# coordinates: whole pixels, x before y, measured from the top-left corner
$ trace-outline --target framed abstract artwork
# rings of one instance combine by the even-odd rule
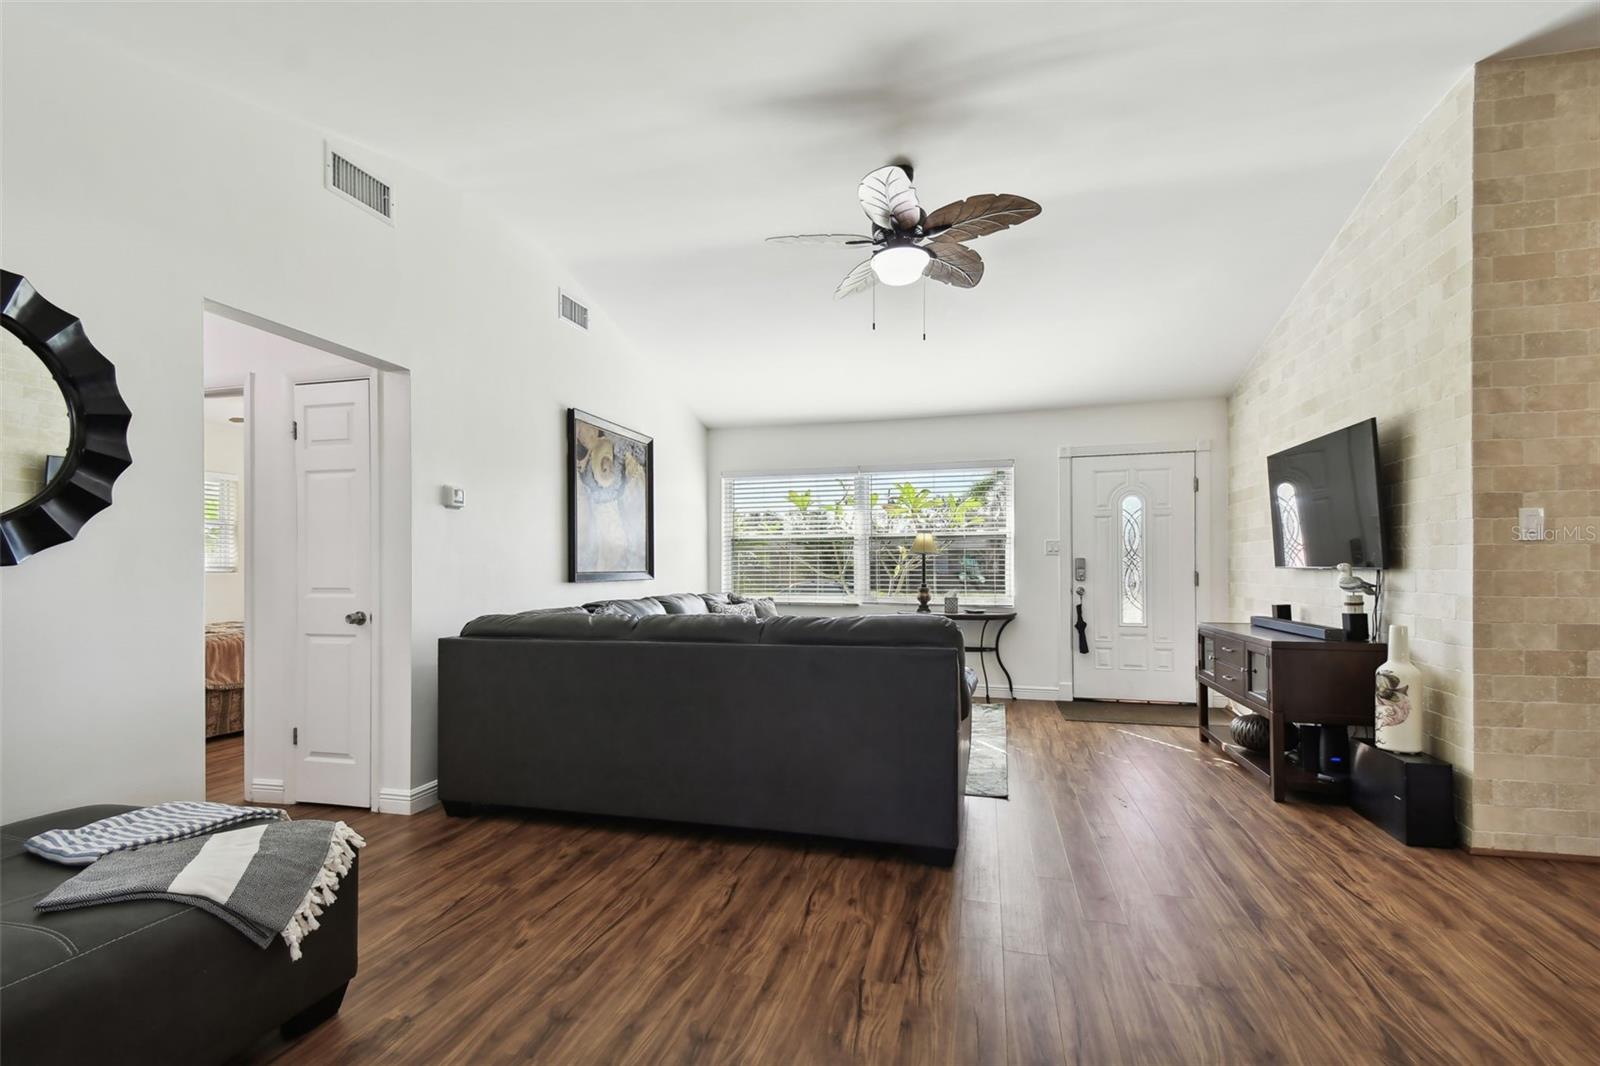
[[[577,409],[568,409],[568,509],[569,581],[644,580],[654,576],[653,439]]]

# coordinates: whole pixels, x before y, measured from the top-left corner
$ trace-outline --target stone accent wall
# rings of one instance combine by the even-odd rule
[[[71,424],[65,400],[50,370],[25,344],[7,330],[0,330],[0,405],[4,418],[0,444],[0,512],[25,503],[44,489],[47,456],[65,455],[71,442]]]
[[[1265,460],[1268,454],[1369,417],[1378,418],[1388,546],[1396,562],[1387,572],[1386,620],[1410,626],[1413,655],[1427,678],[1425,725],[1431,752],[1456,764],[1462,821],[1471,800],[1472,742],[1471,456],[1470,452],[1473,78],[1466,75],[1389,160],[1269,336],[1230,398],[1230,581],[1233,618],[1266,612],[1275,601],[1295,604],[1297,617],[1337,625],[1341,601],[1334,572],[1274,569]]]
[[[1474,573],[1475,779],[1471,817],[1475,845],[1492,848],[1600,855],[1600,451],[1600,49],[1483,64],[1479,66],[1474,128],[1475,150],[1473,388]],[[1518,540],[1518,508],[1544,507],[1547,540]]]

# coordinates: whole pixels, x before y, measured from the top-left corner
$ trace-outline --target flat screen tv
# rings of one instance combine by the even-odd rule
[[[1332,568],[1343,562],[1358,568],[1381,568],[1386,565],[1378,474],[1377,427],[1373,418],[1269,456],[1267,464],[1275,563],[1280,568]]]

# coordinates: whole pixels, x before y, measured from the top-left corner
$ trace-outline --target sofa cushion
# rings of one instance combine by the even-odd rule
[[[707,613],[707,604],[701,595],[693,593],[682,593],[651,597],[664,607],[664,611],[669,615],[695,615]]]
[[[750,618],[726,615],[702,614],[693,616],[681,615],[641,619],[633,626],[631,637],[636,640],[711,643],[760,643],[761,624]]]
[[[512,614],[487,614],[469,621],[461,630],[460,636],[525,636],[522,630],[531,620],[551,616],[561,616],[588,615],[582,607],[555,607],[538,609]]]
[[[939,615],[904,615],[854,616],[829,617],[784,615],[763,621],[760,627],[761,642],[765,644],[821,645],[909,646],[948,647],[955,650],[964,650],[964,637],[956,623]]]
[[[729,594],[729,602],[736,604],[748,604],[753,606],[757,617],[764,619],[777,617],[779,613],[777,609],[775,600],[771,597],[745,597],[734,594]]]
[[[583,605],[583,609],[592,613],[598,611],[604,604],[613,608],[612,613],[621,613],[635,619],[669,613],[659,600],[652,598],[638,598],[636,599],[617,599],[602,601],[594,601]]]
[[[532,611],[517,615],[489,615],[469,622],[463,629],[460,636],[497,639],[623,639],[631,634],[635,622],[632,618],[590,614],[581,607],[543,611]]]
[[[754,622],[757,618],[757,613],[755,605],[750,603],[720,603],[713,601],[707,604],[712,614],[744,618]]]

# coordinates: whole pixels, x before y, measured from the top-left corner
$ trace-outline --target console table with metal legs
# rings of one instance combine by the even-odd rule
[[[963,611],[943,616],[959,622],[971,621],[982,623],[977,644],[967,644],[965,651],[978,653],[984,683],[985,699],[990,699],[990,688],[987,672],[987,654],[992,653],[1006,680],[1008,698],[1014,699],[1014,685],[999,650],[1002,633],[1017,616],[1017,612],[1013,610],[995,610],[979,612]],[[991,623],[998,623],[992,643],[989,642],[988,631]]]

